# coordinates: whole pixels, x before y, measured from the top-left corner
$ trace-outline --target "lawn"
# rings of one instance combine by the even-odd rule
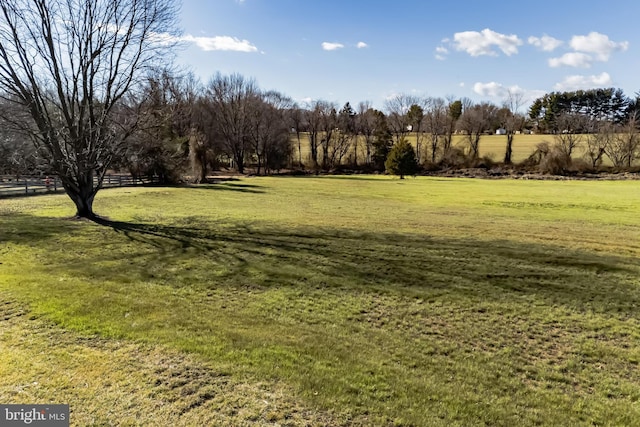
[[[104,218],[99,224],[68,219],[74,213],[71,202],[62,194],[0,201],[0,401],[10,403],[70,403],[74,425],[493,425],[639,425],[640,415],[640,183],[636,181],[596,182],[450,179],[328,176],[315,178],[251,178],[191,188],[128,188],[103,190],[94,207]]]

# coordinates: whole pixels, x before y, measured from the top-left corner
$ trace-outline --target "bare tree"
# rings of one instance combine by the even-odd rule
[[[305,121],[307,124],[309,138],[310,154],[314,169],[318,170],[319,166],[318,153],[320,143],[319,139],[322,132],[322,123],[323,113],[329,103],[319,100],[315,100],[305,112]]]
[[[266,175],[273,168],[281,168],[289,159],[290,149],[288,124],[285,115],[293,104],[291,99],[274,90],[255,95],[249,107],[249,139],[253,153],[257,160],[257,174],[260,175],[262,169]]]
[[[209,156],[209,142],[200,115],[199,103],[201,96],[201,84],[192,74],[179,75],[166,70],[161,70],[150,74],[136,98],[129,101],[136,104],[134,108],[138,114],[138,127],[129,139],[121,155],[114,162],[113,169],[128,169],[130,173],[136,177],[144,175],[158,177],[163,183],[173,183],[178,181],[185,170],[187,158],[191,161],[192,171],[196,181],[206,178]]]
[[[614,125],[607,121],[600,121],[592,120],[592,125],[588,134],[584,136],[585,146],[585,150],[584,157],[590,164],[593,169],[597,169],[601,164],[604,156],[608,147],[610,147],[615,134]]]
[[[4,118],[12,121],[18,108],[31,119],[25,124],[13,121],[33,142],[60,179],[66,192],[75,204],[78,217],[94,218],[93,201],[102,184],[104,176],[116,153],[134,130],[137,122],[135,112],[125,112],[122,101],[149,67],[153,66],[171,43],[177,12],[175,3],[169,0],[0,0],[0,96],[17,106],[11,115]]]
[[[521,130],[525,123],[525,118],[519,111],[524,104],[524,94],[521,92],[516,92],[509,90],[506,98],[503,104],[503,108],[498,115],[500,122],[506,133],[507,141],[504,160],[504,164],[509,166],[512,162],[513,143],[515,132]]]
[[[25,140],[20,133],[15,132],[13,126],[0,122],[0,174],[10,174],[21,175],[35,172],[50,174],[49,166],[40,161],[41,157],[30,142]],[[3,104],[0,108],[5,108]]]
[[[288,117],[295,133],[296,133],[298,149],[298,164],[301,168],[303,165],[302,159],[301,142],[301,133],[306,127],[304,110],[303,110],[296,104],[294,104],[289,111]]]
[[[320,144],[322,149],[322,166],[324,170],[329,170],[333,165],[333,160],[330,151],[335,143],[334,138],[338,132],[336,132],[338,125],[338,117],[335,103],[325,103],[323,108],[320,111],[320,118],[322,137],[320,140]]]
[[[483,103],[465,108],[459,121],[459,129],[463,131],[467,134],[467,139],[469,146],[469,155],[472,160],[478,159],[479,155],[479,145],[480,139],[483,133],[490,129],[490,125],[498,108],[494,104]]]
[[[606,148],[606,153],[616,168],[630,168],[633,164],[635,160],[640,154],[640,136],[637,127],[637,121],[634,113],[627,123],[617,129]]]
[[[425,116],[425,130],[430,134],[431,138],[430,149],[431,147],[431,154],[430,163],[435,164],[438,151],[440,147],[441,140],[446,137],[450,127],[449,125],[451,121],[449,114],[449,109],[445,100],[441,98],[429,98]]]
[[[336,134],[333,145],[331,148],[331,167],[335,167],[341,165],[345,156],[353,149],[353,156],[349,156],[349,164],[354,167],[357,167],[357,162],[356,119],[357,114],[348,101],[337,114],[337,121]]]
[[[360,102],[358,106],[358,111],[356,117],[356,132],[363,137],[365,146],[365,164],[370,165],[372,161],[373,148],[373,144],[375,140],[376,118],[375,110],[373,110],[370,102]]]
[[[558,132],[554,137],[557,149],[565,156],[565,160],[570,164],[573,153],[583,140],[583,133],[585,129],[585,117],[579,114],[563,114],[557,117]]]
[[[210,119],[214,123],[215,138],[220,140],[228,156],[232,158],[239,173],[244,173],[246,156],[250,146],[249,135],[251,123],[249,115],[252,104],[259,92],[255,81],[251,79],[245,79],[241,74],[235,74],[224,76],[218,73],[209,83],[206,89],[206,105],[209,111]]]
[[[387,113],[387,122],[396,142],[404,140],[406,135],[410,132],[411,124],[408,115],[408,113],[412,105],[417,104],[417,98],[413,96],[404,94],[400,94],[386,100],[384,106]]]

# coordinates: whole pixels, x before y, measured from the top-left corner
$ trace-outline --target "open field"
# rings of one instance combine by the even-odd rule
[[[514,136],[513,153],[513,161],[517,163],[522,161],[529,157],[536,149],[536,145],[544,141],[553,143],[554,139],[553,135],[540,134],[541,135],[529,135],[521,134]],[[502,135],[486,135],[481,138],[479,146],[480,156],[491,156],[495,162],[499,162],[503,161],[506,147],[506,136]],[[311,164],[310,152],[308,134],[304,133],[301,136],[301,150],[303,163],[307,165]],[[425,135],[422,139],[421,157],[430,156],[430,143],[429,136]],[[364,162],[365,144],[363,138],[358,138],[357,150],[358,162]],[[464,135],[454,135],[453,140],[454,146],[464,149],[467,148]],[[293,159],[298,160],[298,142],[296,136],[292,134],[291,141],[293,148]],[[417,139],[416,134],[412,133],[407,136],[407,138],[415,148]],[[353,148],[349,153],[350,156],[355,156]],[[348,156],[344,156],[346,161]]]
[[[73,425],[454,425],[640,425],[640,188],[638,182],[541,181],[449,179],[327,176],[318,178],[252,178],[190,188],[123,188],[100,191],[94,208],[107,218],[99,224],[68,219],[75,211],[65,195],[0,200],[0,399],[7,403],[57,402],[71,404]]]

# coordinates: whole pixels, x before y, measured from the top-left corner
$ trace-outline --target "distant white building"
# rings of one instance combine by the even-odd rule
[[[500,128],[496,130],[496,135],[506,135],[507,133],[506,129],[502,128]]]

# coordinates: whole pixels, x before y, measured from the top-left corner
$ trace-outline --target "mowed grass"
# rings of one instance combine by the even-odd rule
[[[365,177],[253,178],[191,188],[127,188],[101,191],[95,209],[106,218],[101,224],[66,219],[74,213],[64,195],[0,200],[0,296],[5,303],[0,356],[0,402],[70,402],[77,425],[97,424],[222,425],[639,425],[640,415],[640,182],[632,181],[605,182],[436,179]]]

